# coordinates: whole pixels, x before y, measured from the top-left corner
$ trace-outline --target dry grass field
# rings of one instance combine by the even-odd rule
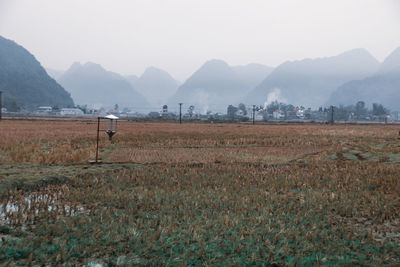
[[[397,126],[380,125],[374,126],[278,125],[136,123],[121,121],[113,143],[109,142],[105,133],[101,132],[100,155],[103,163],[95,165],[87,164],[95,157],[96,121],[22,121],[2,120],[0,126],[0,263],[11,266],[36,265],[93,265],[97,263],[105,266],[124,265],[206,265],[351,265],[400,266],[400,143]]]

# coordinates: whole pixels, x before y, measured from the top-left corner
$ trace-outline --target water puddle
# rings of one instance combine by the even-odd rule
[[[34,223],[37,218],[43,215],[47,215],[53,218],[57,218],[61,216],[73,216],[87,212],[87,210],[80,204],[75,203],[75,204],[67,202],[62,196],[62,192],[59,191],[55,193],[43,193],[35,192],[25,196],[15,196],[15,195],[3,200],[3,203],[0,203],[0,220],[1,224],[18,224],[16,225]]]

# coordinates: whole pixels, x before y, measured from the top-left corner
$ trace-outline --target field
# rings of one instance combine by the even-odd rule
[[[398,137],[399,127],[387,125],[364,126],[290,125],[202,124],[144,123],[120,122],[113,144],[109,142],[105,133],[101,132],[100,149],[101,164],[88,164],[95,157],[96,121],[34,121],[2,120],[0,124],[0,263],[12,266],[51,264],[80,265],[170,265],[174,266],[191,265],[351,265],[400,266],[400,141]]]

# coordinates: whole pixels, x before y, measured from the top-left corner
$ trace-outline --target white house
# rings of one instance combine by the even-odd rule
[[[285,116],[283,112],[284,111],[279,110],[275,110],[273,113],[273,118],[276,119],[283,119]]]
[[[63,116],[80,116],[84,115],[83,111],[77,108],[62,108],[60,111],[60,115]]]
[[[262,112],[256,112],[255,115],[255,121],[260,121],[264,120],[264,113]]]
[[[48,106],[39,106],[37,112],[40,113],[48,113],[52,112],[52,107]]]
[[[299,119],[304,119],[305,115],[304,114],[304,110],[300,109],[296,111],[296,117],[301,118]]]

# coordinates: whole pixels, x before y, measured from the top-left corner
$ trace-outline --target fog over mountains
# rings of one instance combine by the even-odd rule
[[[346,105],[354,104],[358,101],[363,101],[367,104],[380,103],[386,107],[393,110],[400,110],[400,46],[388,56],[381,65],[377,72],[363,79],[351,81],[340,86],[332,94],[327,104],[332,104],[337,105],[341,104]]]
[[[138,76],[131,74],[133,75],[125,75],[124,78],[130,83],[131,83],[132,86],[139,78]]]
[[[256,64],[252,64],[245,66],[230,67],[227,63],[221,60],[214,59],[207,62],[181,85],[175,95],[169,101],[170,104],[185,103],[196,106],[203,113],[209,110],[216,111],[226,111],[226,107],[231,104],[238,104],[241,100],[255,84],[257,84],[265,77],[269,74],[272,68]]]
[[[127,76],[125,77],[138,92],[145,96],[152,106],[161,106],[167,103],[167,101],[176,91],[179,85],[179,82],[173,78],[170,74],[163,70],[153,67],[148,67],[145,71],[140,77],[133,75]]]
[[[375,73],[379,67],[379,62],[368,52],[364,49],[355,49],[333,57],[310,59],[306,59],[298,61],[286,62],[280,65],[245,98],[244,102],[260,104],[261,101],[277,100],[295,105],[299,105],[316,108],[325,104],[334,90],[339,86],[349,81],[354,80],[361,79]]]
[[[148,102],[141,94],[137,92],[125,78],[120,75],[104,69],[101,65],[90,62],[83,64],[76,62],[63,74],[59,77],[58,82],[70,93],[76,104],[82,105],[86,104],[90,106],[99,107],[104,106],[111,107],[117,104],[120,106],[141,108],[149,106]]]
[[[250,64],[242,66],[234,66],[230,68],[233,70],[244,85],[245,87],[244,89],[248,91],[252,89],[256,86],[262,81],[272,72],[274,68],[260,64],[252,63],[250,63]]]
[[[221,107],[225,108],[230,103],[236,103],[243,94],[244,92],[244,85],[241,81],[236,73],[229,67],[227,63],[221,60],[211,60],[207,62],[181,85],[175,95],[170,99],[169,103],[175,105],[181,102],[187,105],[194,105],[198,108],[202,109],[202,112],[206,112],[208,109],[215,110],[219,109]]]
[[[381,65],[378,73],[376,74],[390,74],[390,73],[394,74],[398,74],[400,71],[400,47],[399,47],[393,51],[384,61]]]
[[[3,93],[3,101],[4,107],[11,111],[17,111],[21,109],[33,109],[39,106],[51,106],[64,107],[73,106],[74,104],[69,94],[53,79],[47,74],[45,70],[32,54],[29,53],[26,49],[12,41],[4,38],[0,36],[0,89]]]
[[[113,107],[116,103],[121,107],[127,107],[139,112],[159,111],[164,103],[176,108],[180,102],[187,106],[194,105],[197,112],[204,113],[208,111],[225,112],[228,105],[236,105],[240,103],[261,105],[275,100],[299,106],[317,108],[321,106],[354,104],[358,101],[364,101],[367,105],[379,103],[392,110],[400,111],[400,47],[393,51],[381,64],[366,49],[355,49],[330,57],[292,61],[288,61],[274,68],[259,64],[250,64],[243,66],[230,66],[222,60],[214,59],[206,62],[185,81],[181,84],[165,71],[154,67],[147,68],[141,76],[131,75],[123,76],[105,69],[101,65],[90,62],[84,64],[75,63],[66,71],[47,69],[47,73],[33,55],[21,46],[0,36],[0,90],[4,92],[3,97],[4,106],[11,110],[26,109],[34,109],[41,105],[67,107],[76,104],[97,107]]]
[[[61,77],[64,73],[65,71],[53,69],[51,68],[45,68],[46,71],[49,76],[56,80]]]

